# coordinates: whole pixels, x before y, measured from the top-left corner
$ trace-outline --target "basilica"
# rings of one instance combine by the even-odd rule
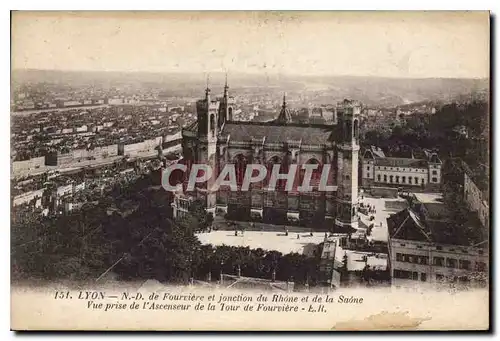
[[[223,97],[213,98],[210,90],[207,86],[204,98],[196,101],[197,121],[182,130],[183,161],[188,170],[194,164],[207,164],[215,170],[212,178],[202,184],[198,184],[192,192],[176,193],[173,206],[177,216],[186,211],[189,202],[195,199],[201,199],[210,213],[226,215],[230,219],[252,220],[275,224],[288,224],[292,222],[307,226],[317,226],[317,224],[331,224],[331,228],[358,228],[358,181],[359,125],[361,106],[359,102],[347,100],[337,103],[334,110],[336,124],[309,124],[295,122],[284,96],[280,112],[276,119],[266,122],[240,122],[233,120],[235,101],[230,95],[226,80]],[[240,189],[247,164],[259,164],[264,166],[270,171],[276,165],[280,165],[280,174],[289,173],[290,165],[297,164],[293,187],[285,186],[287,180],[280,179],[276,188],[268,187],[269,175],[262,182],[252,183],[248,191],[232,191],[223,186],[215,191],[211,191],[211,182],[215,181],[219,171],[229,162],[235,165],[237,184]],[[315,164],[310,182],[313,188],[307,192],[297,190],[304,177],[303,164]],[[329,191],[318,191],[320,176],[326,167],[328,174],[327,179]]]

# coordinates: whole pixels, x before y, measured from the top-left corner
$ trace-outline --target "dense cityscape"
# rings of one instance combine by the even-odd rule
[[[397,98],[379,100],[329,86],[309,88],[310,79],[303,86],[266,79],[260,87],[242,77],[217,75],[207,80],[202,74],[180,83],[142,82],[125,77],[106,81],[93,77],[35,71],[14,79],[11,106],[11,167],[12,274],[14,280],[79,281],[96,280],[101,281],[155,280],[162,283],[263,288],[275,291],[325,291],[348,286],[388,286],[441,285],[458,287],[485,286],[488,280],[489,248],[489,111],[486,82],[464,80],[460,91],[451,91],[439,98],[412,100]],[[306,156],[337,164],[337,146],[319,155],[312,146],[321,142],[315,129],[334,134],[346,123],[347,107],[354,108],[355,127],[350,137],[359,148],[350,174],[339,179],[340,169],[334,173],[337,196],[307,198],[286,193],[286,206],[280,212],[278,192],[266,209],[271,194],[247,195],[219,194],[212,200],[206,195],[169,193],[160,186],[163,168],[178,162],[188,164],[197,151],[188,146],[201,138],[199,125],[205,120],[203,103],[217,103],[216,114],[229,116],[218,119],[220,131],[213,136],[228,142],[214,142],[218,152],[227,147],[225,162],[237,163],[242,144],[267,137],[263,149],[285,141],[294,161],[307,163]],[[355,191],[348,209],[348,224],[337,204],[340,192]],[[305,128],[313,138],[298,132]],[[284,128],[273,138],[278,125]]]
[[[42,330],[165,331],[453,331],[491,331],[493,275],[492,160],[493,83],[491,71],[493,16],[491,11],[197,10],[101,11],[10,11],[9,139],[10,331],[19,332]]]

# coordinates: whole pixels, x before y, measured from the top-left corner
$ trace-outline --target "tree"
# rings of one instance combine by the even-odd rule
[[[195,233],[202,232],[206,231],[208,228],[212,226],[213,220],[213,215],[206,212],[204,204],[202,200],[194,200],[190,205],[189,210],[189,214],[185,215],[179,222],[179,224],[187,229],[191,230]]]
[[[16,222],[12,226],[12,239],[11,247],[13,267],[15,271],[12,276],[20,279],[25,278],[37,278],[50,280],[64,278],[83,280],[94,277],[108,265],[108,256],[112,253],[106,240],[102,224],[105,220],[105,213],[103,209],[98,207],[88,207],[72,214],[56,217],[40,217],[36,220],[30,219]],[[33,232],[28,234],[27,230]]]

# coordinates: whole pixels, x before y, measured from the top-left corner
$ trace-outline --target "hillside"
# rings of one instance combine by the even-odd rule
[[[277,96],[286,90],[291,98],[306,94],[314,98],[314,102],[321,103],[328,103],[345,98],[357,99],[369,106],[393,106],[422,101],[438,101],[447,102],[472,95],[487,99],[489,91],[489,79],[464,79],[438,78],[416,79],[341,76],[302,76],[271,74],[252,74],[230,73],[229,78],[229,84],[233,92],[239,94],[266,94]],[[105,88],[121,86],[130,86],[162,90],[173,96],[188,96],[199,95],[200,90],[206,86],[206,74],[182,73],[156,73],[134,72],[130,73],[114,72],[87,72],[38,70],[16,70],[11,73],[13,86],[31,83],[51,83],[62,84],[79,87],[89,85]],[[211,87],[215,93],[222,91],[225,73],[210,73],[210,80]]]

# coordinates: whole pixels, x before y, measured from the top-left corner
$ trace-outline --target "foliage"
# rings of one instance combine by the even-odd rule
[[[213,217],[212,213],[207,213],[204,207],[203,201],[199,200],[194,200],[190,205],[189,210],[189,214],[180,219],[178,223],[186,229],[191,230],[195,233],[202,232],[211,229],[213,221]]]
[[[155,279],[162,282],[185,283],[191,278],[206,279],[210,272],[212,280],[218,279],[221,273],[236,274],[238,266],[243,276],[272,279],[274,271],[277,280],[293,280],[299,287],[307,282],[312,286],[318,282],[319,251],[313,258],[296,253],[284,255],[278,252],[238,247],[201,245],[194,233],[209,228],[214,218],[197,202],[192,206],[191,213],[180,223],[173,222],[170,207],[171,197],[164,190],[138,190],[140,185],[136,183],[121,189],[115,188],[110,195],[100,199],[100,205],[87,207],[71,214],[48,217],[29,215],[25,219],[12,223],[12,238],[13,270],[16,278],[63,279],[96,279],[108,269],[123,279]],[[131,202],[139,207],[125,215],[121,209],[124,203]]]
[[[212,279],[219,279],[221,273],[236,275],[239,267],[242,276],[272,279],[274,271],[276,280],[287,281],[292,280],[298,285],[304,285],[308,280],[310,285],[314,285],[320,280],[317,276],[319,272],[318,266],[319,262],[318,259],[296,253],[292,253],[284,255],[276,251],[266,251],[262,249],[251,249],[248,247],[235,247],[223,245],[216,247],[209,245],[204,245],[199,249],[200,253],[193,263],[194,273],[197,278],[207,279],[209,272]]]
[[[42,279],[52,279],[61,278],[82,279],[97,275],[107,264],[110,251],[103,234],[102,225],[106,220],[104,210],[97,208],[85,208],[73,214],[57,218],[41,217],[35,221],[31,220],[14,222],[11,228],[11,243],[13,278],[20,278],[28,277]]]
[[[487,102],[481,101],[472,101],[464,103],[450,103],[439,108],[435,114],[424,119],[407,119],[407,124],[394,126],[389,130],[385,127],[375,130],[365,132],[362,143],[366,145],[375,145],[382,148],[386,152],[404,152],[421,148],[438,150],[442,159],[449,157],[460,157],[473,168],[481,164],[487,165],[489,160],[488,144],[489,138],[489,107]],[[455,133],[454,129],[460,126],[465,126],[469,134],[467,139]]]

